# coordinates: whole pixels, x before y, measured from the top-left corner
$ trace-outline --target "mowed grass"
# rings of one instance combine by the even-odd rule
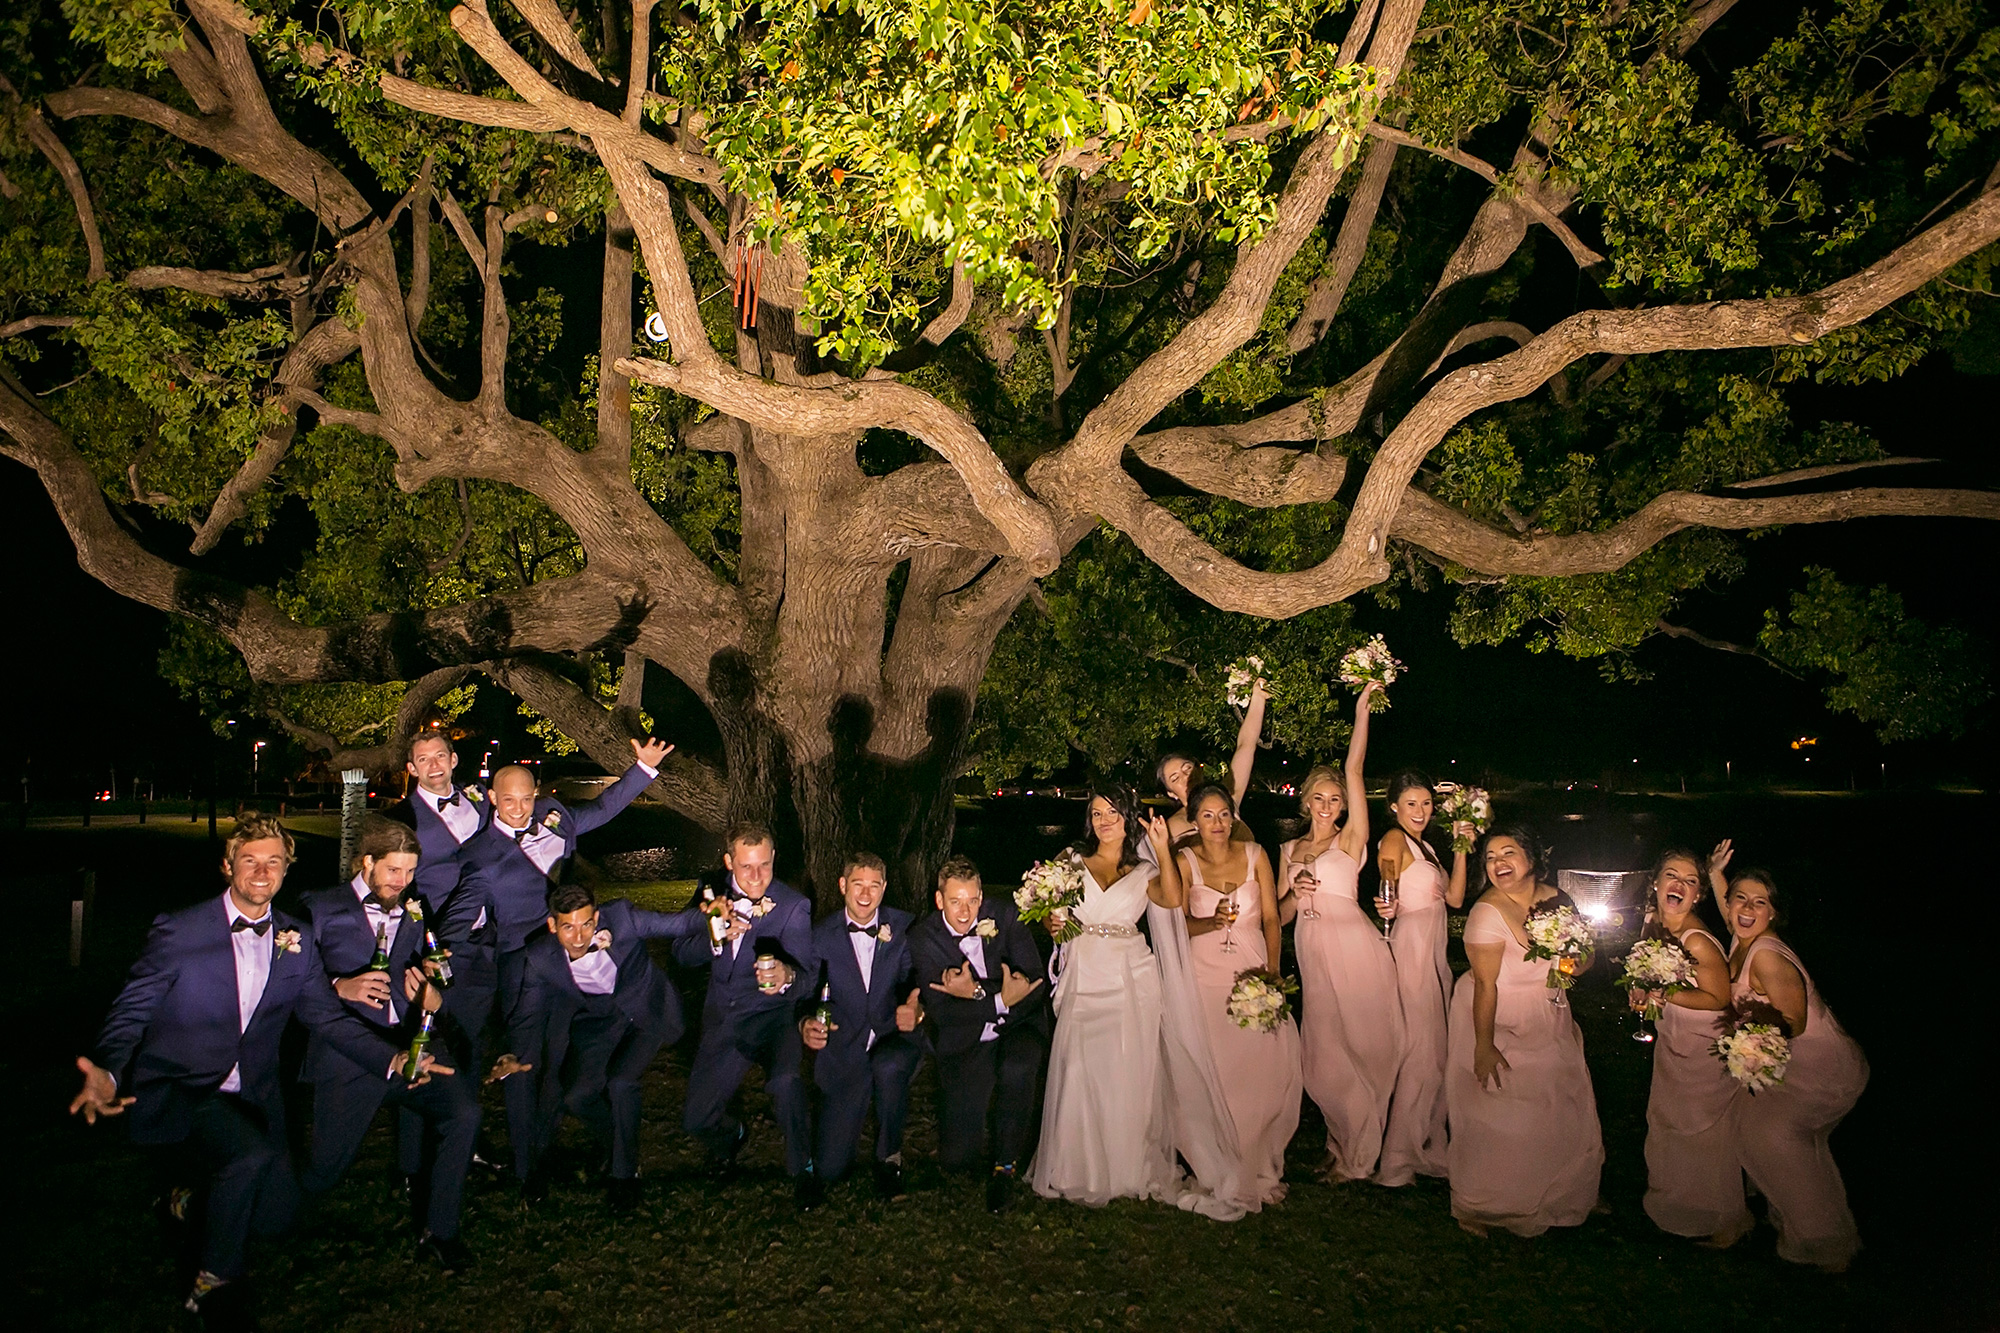
[[[620,1329],[1578,1329],[1643,1330],[1971,1328],[1994,1326],[1985,1218],[1955,1211],[1968,1181],[1937,1182],[1937,1208],[1894,1188],[1894,1137],[1836,1137],[1870,1247],[1847,1276],[1830,1278],[1777,1261],[1768,1228],[1722,1255],[1658,1233],[1641,1211],[1647,1056],[1600,975],[1578,991],[1609,1154],[1603,1192],[1612,1214],[1536,1240],[1466,1238],[1451,1221],[1441,1181],[1395,1191],[1315,1183],[1325,1132],[1310,1104],[1288,1160],[1291,1195],[1282,1205],[1228,1226],[1138,1201],[1092,1210],[1021,1195],[1017,1211],[995,1219],[983,1212],[979,1182],[943,1177],[928,1165],[935,1142],[932,1074],[920,1073],[909,1137],[910,1197],[880,1203],[863,1177],[834,1187],[823,1210],[796,1216],[768,1100],[754,1075],[741,1103],[753,1130],[740,1179],[721,1187],[701,1176],[698,1148],[678,1129],[693,1036],[657,1061],[645,1087],[644,1206],[633,1218],[613,1219],[593,1181],[596,1152],[572,1123],[549,1200],[524,1212],[505,1181],[483,1182],[467,1203],[465,1234],[481,1261],[473,1273],[447,1278],[410,1258],[413,1231],[390,1187],[392,1147],[384,1116],[343,1187],[256,1263],[265,1321],[272,1330],[424,1330],[428,1333]],[[11,1095],[1,1100],[15,1186],[14,1328],[156,1330],[176,1327],[176,1274],[150,1210],[155,1177],[115,1125],[86,1128],[61,1114],[75,1081],[68,1063],[87,1043],[155,911],[205,894],[206,844],[127,831],[33,835],[23,902],[33,944],[0,999],[13,1041],[0,1061]],[[66,967],[53,881],[80,859],[86,837],[99,873],[99,903],[82,969]],[[664,911],[687,897],[689,881],[605,888]],[[505,1124],[496,1088],[483,1101],[494,1138]]]

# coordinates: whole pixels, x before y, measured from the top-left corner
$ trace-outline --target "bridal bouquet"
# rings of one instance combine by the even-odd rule
[[[1247,708],[1250,702],[1255,682],[1265,674],[1265,664],[1259,656],[1247,655],[1233,662],[1228,669],[1226,680],[1227,700],[1230,706],[1237,708]]]
[[[1299,986],[1295,979],[1260,969],[1250,969],[1239,974],[1229,995],[1226,1010],[1229,1017],[1240,1027],[1261,1032],[1272,1032],[1279,1026],[1287,1011],[1287,997],[1298,992]]]
[[[1443,801],[1439,812],[1449,827],[1464,824],[1470,825],[1474,831],[1471,837],[1464,837],[1454,832],[1452,845],[1455,853],[1470,853],[1477,836],[1484,833],[1492,823],[1493,809],[1490,793],[1476,786],[1439,783],[1437,789]]]
[[[1670,939],[1643,939],[1636,943],[1626,957],[1624,971],[1616,984],[1629,990],[1658,991],[1668,995],[1694,987],[1696,983],[1694,960],[1678,942]],[[1661,1016],[1661,1005],[1647,1004],[1641,1017],[1648,1022],[1657,1022]]]
[[[1572,987],[1582,959],[1594,948],[1595,940],[1591,925],[1578,911],[1568,906],[1544,907],[1529,911],[1523,926],[1532,943],[1525,954],[1527,960],[1548,959],[1553,962],[1548,975],[1548,986],[1564,992]]]
[[[1021,920],[1025,922],[1042,922],[1056,944],[1065,943],[1081,932],[1081,925],[1071,913],[1082,901],[1084,890],[1083,860],[1073,849],[1066,849],[1055,857],[1031,866],[1014,896]]]
[[[1379,712],[1390,706],[1385,689],[1396,681],[1404,665],[1390,654],[1381,635],[1376,635],[1341,659],[1339,676],[1342,682],[1358,689],[1372,682],[1381,687],[1371,699],[1370,712]]]
[[[1768,1006],[1756,1005],[1746,1009],[1733,1008],[1729,1012],[1725,1034],[1713,1043],[1712,1049],[1734,1079],[1753,1095],[1783,1082],[1791,1056],[1790,1045],[1782,1018]]]

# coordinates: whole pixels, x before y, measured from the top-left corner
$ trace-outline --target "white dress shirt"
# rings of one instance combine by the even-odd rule
[[[351,887],[360,901],[371,938],[386,927],[387,951],[393,955],[398,934],[404,918],[403,909],[384,910],[363,877],[358,874],[351,882]],[[392,1025],[401,1020],[396,978],[392,976],[388,1006],[389,1021]]]
[[[519,836],[521,832],[502,824],[500,828],[505,835],[515,840],[521,849],[545,876],[564,855],[566,844],[562,835],[537,822],[529,825],[526,836]],[[657,778],[657,770],[641,762],[633,764],[650,778]]]
[[[268,903],[262,916],[253,918],[246,916],[235,904],[229,892],[224,891],[223,904],[231,924],[239,1013],[239,1031],[246,1031],[267,985],[276,946],[274,941],[275,923],[262,935],[251,930],[233,931],[234,923],[239,920],[260,921],[271,919]],[[226,1093],[240,1093],[242,1088],[240,1064],[232,1067],[219,1090]]]
[[[960,950],[971,964],[974,971],[983,983],[990,979],[984,952],[984,941],[976,934],[977,924],[976,920],[973,929],[961,934],[952,930],[948,922],[946,926],[947,932],[953,935]],[[995,1006],[996,1017],[1007,1013],[1008,1008],[996,986],[987,990]],[[998,1027],[997,1022],[988,1022],[983,1028],[980,1040],[985,1042],[997,1039]]]
[[[458,843],[462,844],[478,830],[480,817],[477,807],[461,788],[454,785],[450,797],[440,798],[419,787],[415,799],[426,802]],[[442,806],[438,805],[440,800],[446,803]]]
[[[568,960],[572,977],[579,990],[586,995],[610,995],[615,991],[618,969],[608,950],[592,948],[579,957]]]

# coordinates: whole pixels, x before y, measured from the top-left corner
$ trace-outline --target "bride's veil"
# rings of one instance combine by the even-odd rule
[[[1148,903],[1147,914],[1153,952],[1161,972],[1163,1071],[1160,1111],[1169,1126],[1172,1147],[1188,1163],[1193,1178],[1180,1185],[1179,1206],[1218,1220],[1234,1220],[1253,1208],[1235,1131],[1208,1040],[1190,960],[1189,941],[1182,912]]]

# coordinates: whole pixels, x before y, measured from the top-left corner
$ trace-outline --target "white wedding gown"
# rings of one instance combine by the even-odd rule
[[[1144,860],[1106,888],[1086,869],[1084,897],[1075,914],[1085,930],[1064,946],[1065,959],[1053,999],[1056,1022],[1046,1087],[1042,1129],[1032,1175],[1033,1188],[1041,1195],[1096,1206],[1122,1196],[1174,1201],[1176,1177],[1162,1073],[1162,986],[1159,967],[1135,924],[1146,911],[1155,868]]]

